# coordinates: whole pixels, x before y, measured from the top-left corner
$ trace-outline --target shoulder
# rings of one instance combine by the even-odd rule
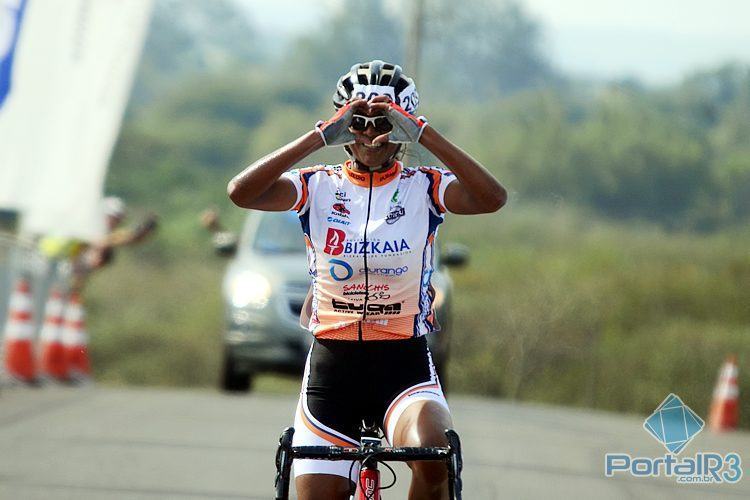
[[[343,165],[334,165],[320,164],[313,166],[290,170],[291,173],[307,179],[318,174],[322,177],[333,177],[331,176],[341,177]]]
[[[455,178],[455,175],[450,170],[434,166],[419,166],[415,167],[409,167],[409,170],[414,171],[407,175],[412,176],[416,174],[423,179],[431,183],[441,183]]]

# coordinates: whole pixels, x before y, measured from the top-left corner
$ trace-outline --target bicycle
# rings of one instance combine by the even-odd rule
[[[322,446],[292,446],[294,427],[288,427],[282,431],[276,456],[276,464],[277,472],[275,482],[276,500],[288,500],[291,468],[294,459],[344,460],[360,463],[359,481],[352,489],[350,498],[354,499],[358,490],[360,495],[355,500],[381,500],[380,492],[396,484],[396,473],[386,462],[401,462],[425,460],[439,460],[445,463],[448,471],[449,489],[449,498],[453,500],[461,500],[462,483],[461,478],[462,464],[460,440],[457,433],[451,429],[446,429],[445,434],[448,441],[448,447],[383,447],[381,441],[382,436],[378,433],[376,425],[368,425],[362,421],[360,447]],[[393,482],[383,488],[380,483],[380,473],[377,463],[382,463],[393,475]]]

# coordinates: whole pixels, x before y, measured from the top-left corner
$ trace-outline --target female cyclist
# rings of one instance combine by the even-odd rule
[[[420,100],[414,84],[398,66],[377,60],[355,65],[339,79],[333,98],[336,114],[301,137],[253,163],[229,182],[229,197],[240,207],[271,211],[296,210],[301,222],[312,280],[311,299],[302,321],[315,337],[307,360],[295,422],[294,446],[323,445],[357,446],[362,419],[377,422],[392,446],[447,446],[444,429],[452,427],[451,417],[423,335],[439,330],[432,305],[434,294],[430,282],[437,229],[446,213],[477,214],[498,211],[506,201],[506,190],[483,166],[428,125],[424,118],[413,116]],[[301,460],[294,464],[297,491],[300,499],[347,499],[353,479],[359,476],[348,462]],[[447,499],[447,472],[441,462],[412,462],[411,499]],[[323,146],[343,146],[350,159],[343,164],[287,170]],[[419,142],[448,168],[403,166],[399,159],[406,144]]]

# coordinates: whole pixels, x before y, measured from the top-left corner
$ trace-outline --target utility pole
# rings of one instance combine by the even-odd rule
[[[407,71],[414,80],[418,82],[419,73],[421,50],[423,31],[424,7],[424,0],[412,0],[412,5],[413,13],[412,13],[407,50]]]

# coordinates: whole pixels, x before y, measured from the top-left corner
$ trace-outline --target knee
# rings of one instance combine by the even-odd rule
[[[412,471],[412,473],[420,482],[438,487],[447,482],[448,476],[446,465],[440,461],[415,461],[408,464]]]

